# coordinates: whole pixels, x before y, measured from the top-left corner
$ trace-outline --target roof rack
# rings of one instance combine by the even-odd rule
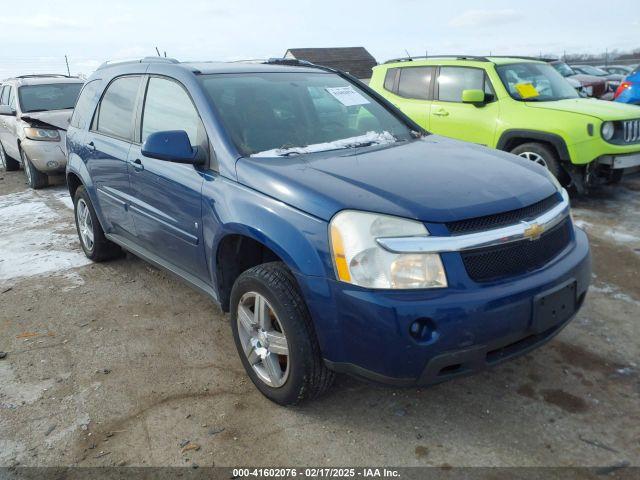
[[[17,79],[38,78],[47,78],[51,77],[64,78],[77,78],[79,77],[75,76],[60,74],[24,74],[26,75],[22,75],[14,77],[13,78]]]
[[[494,58],[514,58],[521,59],[548,62],[561,60],[559,58],[539,57],[532,56],[514,55],[492,55],[489,57]]]
[[[435,58],[451,58],[461,60],[469,60],[485,62],[491,61],[486,57],[482,56],[464,55],[430,55],[428,56],[422,56],[404,57],[392,59],[388,60],[384,62],[386,64],[391,63],[404,62],[408,62],[416,60],[430,59]]]
[[[175,64],[180,63],[177,59],[168,57],[148,56],[138,59],[131,59],[110,61],[106,61],[99,66],[96,70],[100,70],[109,67],[119,65],[138,63],[166,63]]]
[[[316,67],[320,67],[320,66],[306,60],[292,59],[281,57],[273,57],[268,59],[263,63],[268,64],[286,65],[295,66],[303,66]]]

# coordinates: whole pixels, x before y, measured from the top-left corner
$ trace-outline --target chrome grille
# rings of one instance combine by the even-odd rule
[[[640,142],[640,119],[636,119],[634,120],[628,120],[622,122],[623,126],[623,138],[625,143],[635,143]]]

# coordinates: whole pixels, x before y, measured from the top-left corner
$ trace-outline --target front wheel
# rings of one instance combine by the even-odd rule
[[[568,181],[567,174],[561,166],[556,154],[554,150],[545,144],[536,142],[528,142],[520,145],[511,150],[511,153],[522,157],[530,161],[540,164],[546,168],[564,185],[566,185]]]
[[[49,180],[47,175],[37,170],[33,165],[24,151],[20,148],[20,154],[22,161],[23,167],[28,184],[31,188],[36,189],[44,188],[49,185]]]
[[[272,401],[281,405],[292,405],[319,396],[330,387],[335,375],[324,365],[310,315],[291,272],[279,261],[256,266],[242,273],[233,286],[231,297],[231,325],[235,343],[245,370],[259,391]]]

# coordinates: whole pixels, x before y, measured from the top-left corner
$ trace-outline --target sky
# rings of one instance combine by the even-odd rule
[[[530,2],[459,0],[452,2],[413,0],[364,1],[358,0],[209,0],[108,0],[63,0],[32,2],[0,1],[0,78],[27,73],[62,73],[66,71],[64,56],[68,56],[71,73],[89,74],[104,60],[135,58],[156,54],[155,47],[180,60],[231,60],[265,58],[282,56],[288,48],[365,46],[379,62],[401,56],[430,54],[527,55],[599,52],[640,48],[640,3],[635,0],[618,6],[598,0],[538,0]]]

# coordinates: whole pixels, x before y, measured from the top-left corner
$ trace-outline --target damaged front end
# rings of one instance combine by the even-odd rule
[[[63,116],[60,112],[36,112],[23,115],[19,118],[23,123],[23,138],[20,145],[25,154],[36,169],[44,173],[58,173],[64,171],[66,164],[66,131],[71,113],[65,111]]]

